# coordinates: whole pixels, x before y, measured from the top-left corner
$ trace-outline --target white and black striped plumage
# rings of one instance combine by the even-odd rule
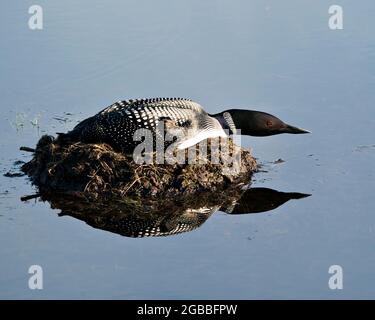
[[[84,142],[90,142],[94,143],[103,142],[107,143],[125,152],[132,152],[140,141],[133,141],[133,137],[136,130],[142,128],[151,130],[155,136],[157,128],[160,121],[168,122],[172,123],[175,127],[184,130],[185,135],[178,146],[179,149],[184,149],[196,144],[201,141],[210,138],[221,136],[226,136],[221,124],[216,118],[210,116],[199,104],[188,99],[178,98],[155,98],[153,99],[142,99],[122,101],[117,102],[106,108],[94,116],[87,119],[78,124],[68,135],[76,138]]]
[[[298,134],[310,133],[309,131],[289,125],[273,115],[264,112],[251,110],[231,109],[216,114],[210,115],[197,103],[188,99],[178,98],[153,98],[122,101],[117,102],[106,108],[94,116],[87,119],[78,124],[74,129],[66,134],[62,134],[61,138],[66,137],[70,139],[90,143],[97,143],[104,142],[126,153],[132,153],[141,140],[134,141],[134,133],[139,129],[149,129],[153,136],[153,142],[165,132],[178,132],[183,135],[179,139],[177,147],[182,150],[209,138],[226,137],[226,132],[237,134],[240,128],[242,135],[259,136],[268,136],[285,133]],[[164,125],[164,132],[159,132],[159,125],[162,121]],[[169,145],[171,141],[164,144]]]
[[[198,208],[175,208],[170,212],[171,207],[161,213],[147,210],[139,212],[134,211],[129,211],[129,207],[124,206],[124,204],[107,204],[113,209],[103,212],[100,207],[87,209],[84,205],[80,206],[74,211],[70,207],[62,211],[61,215],[68,215],[84,221],[88,224],[95,228],[105,230],[125,236],[134,238],[151,237],[160,237],[169,236],[191,231],[198,228],[214,213],[220,209],[220,205],[209,206],[205,206]]]

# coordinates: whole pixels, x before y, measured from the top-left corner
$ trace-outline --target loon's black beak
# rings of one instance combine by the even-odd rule
[[[286,194],[288,195],[290,199],[296,199],[294,200],[302,199],[308,197],[309,197],[313,194],[309,194],[294,192],[290,192]]]
[[[249,188],[242,194],[240,199],[236,203],[233,207],[220,209],[227,213],[232,214],[239,214],[258,213],[273,210],[282,205],[290,200],[294,200],[301,199],[311,196],[311,194],[300,193],[296,192],[281,192],[273,189],[258,187],[253,188]]]
[[[289,125],[286,125],[286,127],[282,129],[283,133],[298,134],[312,133],[310,131],[293,126]]]

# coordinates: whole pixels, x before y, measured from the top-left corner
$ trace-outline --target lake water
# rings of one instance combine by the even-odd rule
[[[0,242],[0,298],[33,299],[45,298],[180,299],[325,298],[375,298],[375,169],[375,63],[375,2],[368,0],[358,2],[339,0],[344,12],[344,30],[331,30],[328,26],[330,1],[197,1],[108,1],[94,4],[90,1],[41,1],[44,15],[44,30],[30,30],[28,9],[34,1],[6,1],[2,3],[0,22],[0,111]],[[68,131],[79,121],[120,99],[177,95],[190,98],[202,104],[208,112],[214,113],[229,108],[245,108],[267,111],[292,124],[311,130],[311,135],[285,135],[263,138],[242,137],[242,145],[251,148],[264,170],[255,175],[252,186],[282,191],[313,194],[307,198],[289,201],[274,210],[256,214],[232,215],[217,211],[196,230],[167,237],[130,238],[95,228],[73,217],[58,216],[59,210],[50,208],[50,204],[35,200],[21,202],[20,197],[36,192],[26,177],[5,178],[4,173],[16,169],[15,161],[29,161],[30,154],[18,151],[20,146],[34,146],[41,134]],[[43,290],[29,290],[30,265],[40,265],[43,269]],[[331,290],[328,285],[331,265],[340,265],[343,271],[343,290]],[[280,158],[286,162],[273,163]]]

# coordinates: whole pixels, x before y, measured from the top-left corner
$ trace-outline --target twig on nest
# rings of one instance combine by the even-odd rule
[[[40,197],[42,195],[39,193],[36,194],[24,196],[19,199],[22,201],[26,201]]]
[[[23,146],[21,146],[20,149],[22,151],[30,152],[34,153],[36,150],[35,149]]]

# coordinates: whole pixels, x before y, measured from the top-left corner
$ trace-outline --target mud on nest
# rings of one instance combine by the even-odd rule
[[[210,147],[207,148],[208,157],[205,157],[204,163],[190,164],[138,164],[134,162],[132,156],[117,152],[107,144],[88,144],[80,142],[70,143],[47,135],[40,138],[31,161],[22,166],[22,170],[28,175],[41,192],[54,192],[78,196],[96,200],[103,199],[110,199],[116,197],[150,197],[186,195],[201,191],[216,191],[231,188],[235,185],[249,183],[252,174],[257,168],[256,161],[247,150],[240,148],[241,161],[239,169],[235,175],[226,172],[227,165],[222,161],[218,164],[212,163],[210,159]],[[229,138],[228,143],[230,153],[226,156],[231,156],[234,148],[238,148]],[[198,160],[200,156],[198,146],[196,150]]]

